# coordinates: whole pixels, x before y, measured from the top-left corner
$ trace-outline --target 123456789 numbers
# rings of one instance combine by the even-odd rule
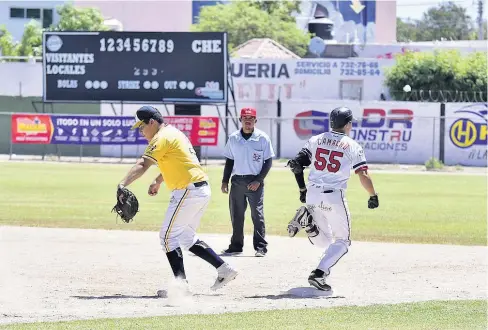
[[[174,50],[174,44],[173,40],[169,39],[167,40],[161,39],[121,38],[113,39],[115,38],[100,38],[100,52],[140,52],[163,53],[172,53]]]

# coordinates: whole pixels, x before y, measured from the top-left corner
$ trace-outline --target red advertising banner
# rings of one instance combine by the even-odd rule
[[[165,122],[177,128],[186,134],[194,146],[216,146],[218,142],[219,121],[219,117],[204,117],[196,116],[192,117],[188,116],[171,116],[167,117],[164,117]]]
[[[12,143],[27,144],[50,144],[53,131],[53,127],[50,115],[45,115],[13,114],[11,117],[11,135]]]

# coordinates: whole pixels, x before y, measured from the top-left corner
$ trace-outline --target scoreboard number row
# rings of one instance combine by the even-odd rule
[[[124,52],[136,52],[143,51],[141,52],[162,53],[172,53],[174,50],[174,42],[170,39],[166,40],[162,39],[151,39],[129,38],[125,38],[125,40],[121,38],[113,39],[115,38],[100,38],[100,52]]]

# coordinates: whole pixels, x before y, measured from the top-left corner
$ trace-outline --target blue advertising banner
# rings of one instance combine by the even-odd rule
[[[129,130],[135,122],[135,117],[107,116],[81,116],[75,115],[71,116],[59,115],[51,115],[52,127],[52,135],[50,143],[55,144],[82,144],[87,145],[91,144],[95,145],[106,144],[147,144],[147,141],[139,134],[138,130]]]

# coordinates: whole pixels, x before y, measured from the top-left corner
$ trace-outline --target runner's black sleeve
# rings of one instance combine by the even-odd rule
[[[295,176],[296,181],[300,189],[305,189],[306,186],[305,183],[303,171],[304,167],[311,165],[311,152],[307,148],[303,148],[299,152],[294,159],[290,160],[287,165],[290,167]]]

